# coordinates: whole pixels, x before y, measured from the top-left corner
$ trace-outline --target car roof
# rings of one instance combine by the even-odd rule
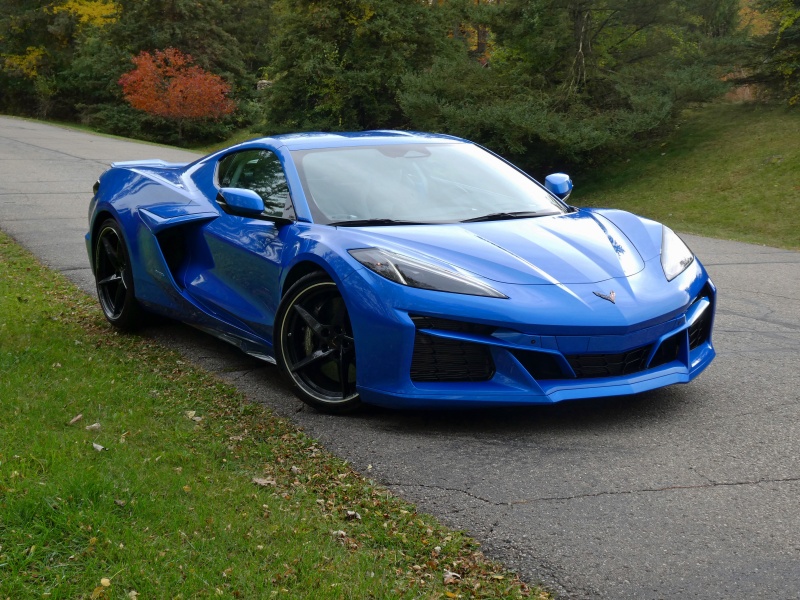
[[[271,142],[286,146],[290,150],[301,150],[343,147],[413,143],[449,143],[458,142],[463,143],[467,141],[450,135],[417,132],[386,130],[374,130],[358,132],[312,132],[287,134],[272,136],[253,141]]]

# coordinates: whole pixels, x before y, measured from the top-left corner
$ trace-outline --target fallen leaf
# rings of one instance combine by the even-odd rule
[[[443,576],[443,581],[445,585],[457,583],[462,577],[458,574],[445,569]]]
[[[115,499],[114,502],[117,505],[121,507],[123,507],[126,505],[126,501],[118,499]]]
[[[139,594],[138,593],[136,590],[131,590],[127,595],[127,597],[131,600],[136,600]]]
[[[92,444],[92,445],[95,450],[99,452],[106,450],[108,449],[99,444],[95,443]]]
[[[260,478],[254,477],[251,482],[262,487],[271,486],[275,486],[277,482],[273,479],[264,478]]]
[[[346,538],[347,535],[345,531],[341,530],[336,530],[331,532],[331,533],[334,537],[341,538]]]
[[[192,419],[195,417],[196,413],[196,411],[192,410],[188,411],[185,411],[185,415],[188,419]]]
[[[90,597],[91,599],[92,600],[97,600],[103,596],[105,591],[105,588],[101,586],[97,586],[93,591]]]
[[[346,513],[346,518],[349,520],[361,520],[361,515],[357,512],[349,510],[347,510]]]
[[[94,423],[94,424],[86,426],[85,429],[88,431],[99,431],[101,428],[101,424],[98,422]]]
[[[69,425],[72,425],[79,421],[83,418],[83,415],[82,414],[78,414],[69,421]]]

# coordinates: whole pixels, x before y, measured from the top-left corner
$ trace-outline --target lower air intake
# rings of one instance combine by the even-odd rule
[[[569,363],[578,378],[597,378],[627,375],[639,372],[645,369],[647,359],[652,346],[645,346],[627,352],[615,354],[590,354],[566,356]]]
[[[689,346],[692,350],[709,340],[711,325],[711,315],[712,311],[709,306],[689,328],[688,332],[689,336]]]
[[[464,382],[487,381],[494,375],[495,368],[489,348],[480,344],[432,336],[416,332],[410,375],[412,381],[427,382]]]

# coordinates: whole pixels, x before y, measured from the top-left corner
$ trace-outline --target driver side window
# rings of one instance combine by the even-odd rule
[[[246,150],[225,156],[220,162],[217,171],[218,183],[219,187],[245,188],[254,191],[265,201],[265,216],[294,218],[294,213],[285,176],[279,159],[274,153],[268,150]]]

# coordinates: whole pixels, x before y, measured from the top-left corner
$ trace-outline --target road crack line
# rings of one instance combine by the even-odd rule
[[[459,488],[451,488],[444,486],[421,484],[408,484],[393,482],[383,482],[386,487],[431,489],[449,492],[457,492],[489,505],[500,507],[505,506],[519,506],[531,504],[538,502],[559,501],[565,501],[586,498],[594,498],[606,496],[616,496],[663,492],[683,490],[710,489],[720,487],[752,486],[773,483],[791,483],[800,482],[800,476],[784,478],[726,482],[715,482],[709,479],[709,483],[703,484],[666,486],[655,488],[645,488],[633,490],[607,491],[566,496],[548,496],[522,500],[514,500],[506,502],[499,502],[488,499]]]

